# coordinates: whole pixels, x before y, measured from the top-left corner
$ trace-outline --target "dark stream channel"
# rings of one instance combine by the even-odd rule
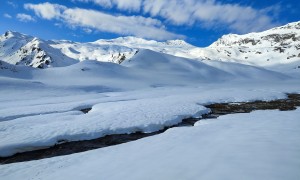
[[[55,145],[49,148],[20,153],[14,155],[9,157],[0,157],[0,164],[5,164],[35,160],[71,154],[110,146],[124,143],[140,139],[146,137],[156,135],[164,132],[168,129],[175,127],[188,126],[192,126],[198,121],[202,119],[216,118],[222,115],[237,113],[248,113],[252,111],[259,110],[269,110],[278,109],[284,111],[295,110],[297,106],[300,106],[300,94],[287,94],[287,99],[281,99],[270,101],[256,101],[250,102],[228,103],[218,103],[214,104],[206,105],[206,107],[211,109],[211,113],[202,116],[202,118],[191,118],[183,119],[181,123],[172,126],[166,127],[164,129],[151,133],[136,132],[129,134],[121,134],[109,135],[99,138],[91,140],[76,141],[68,142],[59,142]],[[85,113],[88,113],[91,108],[88,108],[80,110]]]

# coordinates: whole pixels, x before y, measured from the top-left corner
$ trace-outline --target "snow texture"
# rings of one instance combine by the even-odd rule
[[[17,72],[12,72],[8,69],[3,69],[0,83],[7,88],[1,89],[2,94],[8,94],[1,97],[0,122],[0,156],[9,156],[16,153],[45,148],[61,141],[69,141],[84,140],[102,137],[109,134],[115,134],[130,133],[139,131],[146,132],[151,132],[159,130],[165,127],[179,123],[182,119],[193,116],[199,116],[210,111],[201,105],[209,102],[201,100],[201,93],[208,93],[200,91],[199,87],[220,83],[217,87],[220,91],[225,85],[221,82],[228,82],[233,86],[241,81],[258,85],[265,84],[271,80],[275,82],[292,81],[296,80],[279,73],[241,64],[229,64],[216,62],[211,66],[202,62],[177,57],[148,50],[141,50],[132,60],[126,60],[122,65],[93,61],[84,61],[71,66],[41,70],[18,66]],[[84,114],[79,110],[88,107],[93,108],[88,114]],[[281,94],[268,92],[269,96],[263,93],[265,98],[272,96],[276,97]],[[263,97],[255,92],[250,92],[249,96]],[[179,89],[173,94],[166,93],[172,89]],[[204,88],[204,90],[213,94],[213,90]],[[230,99],[237,95],[229,94]],[[292,89],[298,86],[288,86]],[[247,95],[243,95],[246,100]],[[16,99],[11,102],[11,98]],[[229,98],[225,96],[220,98]],[[242,100],[238,98],[234,100]]]
[[[299,134],[300,123],[297,118],[300,114],[300,109],[291,112],[269,111],[258,111],[247,114],[239,114],[223,116],[216,120],[204,120],[199,122],[196,126],[183,128],[183,127],[171,129],[162,134],[115,146],[86,152],[36,161],[6,165],[0,166],[0,174],[2,178],[7,180],[24,179],[91,179],[152,179],[209,179],[214,180],[221,179],[267,179],[278,180],[282,179],[295,180],[300,178],[300,174],[299,170],[300,164],[300,138]]]

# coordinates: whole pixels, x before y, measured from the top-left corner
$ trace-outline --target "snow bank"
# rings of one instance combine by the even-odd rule
[[[300,122],[297,118],[300,114],[300,109],[288,112],[274,111],[258,111],[247,114],[239,114],[223,116],[216,120],[200,121],[195,127],[177,128],[171,129],[162,134],[123,144],[106,148],[60,157],[22,163],[18,163],[0,166],[0,176],[4,179],[8,180],[21,179],[65,179],[125,179],[228,179],[236,179],[253,180],[251,179],[294,180],[299,179],[300,175],[299,169],[300,165],[300,138],[299,134],[300,128]]]
[[[40,114],[31,114],[30,116],[20,117],[13,120],[0,122],[1,127],[0,136],[0,156],[7,156],[12,155],[18,152],[22,152],[41,148],[53,145],[62,140],[66,141],[83,140],[98,138],[111,134],[117,134],[130,133],[139,131],[144,132],[153,132],[178,123],[183,119],[191,116],[195,117],[210,111],[204,107],[183,99],[183,97],[171,97],[166,97],[146,99],[128,100],[112,102],[104,102],[93,105],[91,110],[88,114],[84,114],[78,111],[73,110],[62,112],[55,112]],[[51,105],[39,106],[40,107],[50,107]],[[37,109],[31,106],[27,108]]]

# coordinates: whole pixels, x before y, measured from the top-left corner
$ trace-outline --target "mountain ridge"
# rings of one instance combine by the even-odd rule
[[[94,60],[106,62],[120,63],[126,59],[130,59],[141,49],[147,49],[176,56],[198,60],[214,60],[228,62],[234,62],[268,68],[272,70],[286,71],[299,69],[300,65],[300,21],[287,24],[283,26],[277,27],[261,32],[250,33],[242,35],[232,34],[224,35],[209,46],[202,48],[194,46],[182,40],[170,40],[163,42],[152,40],[147,40],[131,36],[112,39],[102,39],[92,42],[82,43],[65,40],[49,40],[47,41],[27,35],[16,32],[9,31],[2,35],[0,41],[0,59],[8,63],[17,65],[21,64],[38,68],[44,68],[70,65],[85,60]],[[8,49],[3,47],[8,45]]]

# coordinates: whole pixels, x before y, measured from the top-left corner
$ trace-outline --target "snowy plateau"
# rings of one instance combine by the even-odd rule
[[[287,98],[288,93],[300,94],[300,22],[296,22],[265,31],[240,35],[233,34],[225,35],[206,48],[196,47],[181,40],[172,40],[161,42],[133,37],[122,37],[114,39],[83,43],[60,40],[44,40],[17,32],[7,31],[0,38],[0,157],[5,158],[20,153],[49,148],[59,143],[89,140],[117,134],[129,134],[137,132],[152,133],[177,124],[189,117],[199,118],[212,111],[205,106],[214,103],[233,103],[250,102],[259,100],[268,101]],[[103,148],[77,153],[38,160],[0,165],[0,180],[33,179],[132,179],[203,179],[207,180],[230,179],[270,179],[300,180],[300,108],[291,111],[265,110],[225,115],[214,119],[203,119],[188,127],[173,127],[162,133],[137,140]],[[89,108],[88,112],[80,111]]]

